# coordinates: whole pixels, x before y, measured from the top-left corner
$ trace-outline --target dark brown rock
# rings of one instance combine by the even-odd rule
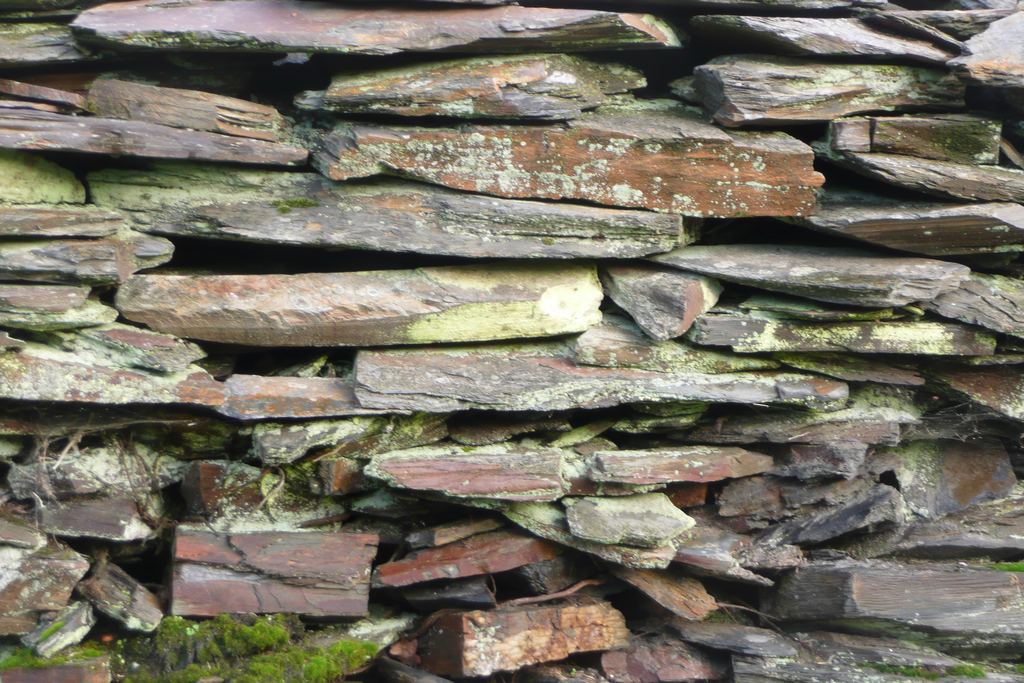
[[[603,653],[601,657],[601,669],[608,680],[614,683],[668,683],[725,680],[728,675],[728,666],[725,659],[716,657],[673,636],[662,634],[651,634],[635,637],[627,648]]]
[[[1024,420],[1024,403],[1020,398],[1024,393],[1024,376],[1015,368],[987,367],[951,367],[933,370],[928,375],[957,394],[965,396],[973,402],[1016,420]]]
[[[302,532],[274,532],[225,535],[179,527],[175,534],[171,613],[186,616],[215,616],[222,613],[293,613],[315,617],[353,617],[366,615],[370,577],[370,564],[376,553],[378,536],[370,534]]]
[[[71,26],[81,40],[127,48],[262,52],[292,52],[383,55],[401,52],[452,51],[463,52],[514,52],[541,49],[564,51],[640,47],[676,47],[681,39],[663,22],[648,15],[579,10],[547,10],[506,7],[478,10],[444,9],[354,8],[323,2],[274,2],[267,0],[231,0],[227,2],[197,0],[171,5],[149,0],[135,0],[129,3],[112,3],[95,7],[80,14]]]
[[[804,215],[813,207],[813,192],[823,179],[811,168],[804,144],[784,134],[731,134],[710,125],[675,105],[660,103],[642,108],[612,107],[583,115],[563,126],[477,126],[470,129],[394,128],[358,125],[342,126],[329,135],[313,162],[334,181],[385,174],[398,174],[458,189],[510,197],[583,200],[614,206],[645,208],[694,216]]]
[[[500,519],[486,517],[478,519],[460,520],[411,532],[405,539],[410,547],[415,549],[441,546],[468,538],[475,535],[499,529],[504,525]]]
[[[706,590],[700,581],[671,570],[637,569],[625,567],[613,567],[612,571],[615,576],[646,595],[659,605],[683,620],[700,621],[706,618],[718,609],[717,602]]]
[[[97,610],[121,623],[126,628],[133,631],[150,632],[156,629],[163,617],[163,613],[159,600],[145,587],[118,566],[108,562],[97,567],[90,576],[78,584],[77,591],[94,605]]]

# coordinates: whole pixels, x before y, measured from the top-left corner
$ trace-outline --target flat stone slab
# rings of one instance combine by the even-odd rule
[[[980,273],[972,273],[969,278],[956,289],[941,295],[931,302],[925,304],[925,308],[940,315],[1019,337],[1024,336],[1024,281],[1018,278]]]
[[[611,107],[588,113],[561,126],[477,126],[459,129],[342,125],[326,137],[322,148],[313,156],[316,167],[333,180],[343,180],[385,174],[396,174],[467,191],[510,197],[582,200],[606,205],[643,208],[695,216],[780,216],[809,214],[814,204],[814,191],[824,180],[811,166],[805,144],[785,134],[729,133],[702,121],[698,116],[670,103],[659,101],[653,104]]]
[[[627,312],[644,332],[653,339],[665,340],[681,336],[689,329],[695,319],[715,305],[723,288],[715,279],[680,272],[666,268],[631,265],[610,265],[602,269],[601,278],[608,296]]]
[[[966,54],[950,61],[949,66],[971,83],[990,87],[1005,88],[1024,88],[1024,45],[1019,38],[1024,31],[1024,14],[1018,11],[988,25],[983,31],[968,40],[965,45]]]
[[[593,481],[638,485],[664,484],[676,482],[711,482],[763,473],[771,469],[773,465],[773,457],[739,448],[704,446],[681,446],[668,448],[656,448],[641,450],[618,450],[598,451],[593,454],[586,476]]]
[[[665,23],[649,15],[584,10],[501,7],[474,10],[425,8],[349,7],[327,2],[301,2],[293,0],[192,0],[170,3],[160,0],[138,0],[97,6],[80,13],[71,26],[79,40],[128,49],[173,50],[207,50],[219,52],[294,52],[383,55],[404,52],[481,52],[586,51],[629,48],[679,47],[681,38]]]
[[[567,513],[567,523],[572,534],[587,541],[612,545],[625,545],[649,548],[663,547],[695,525],[695,521],[673,505],[668,497],[660,492],[630,496],[602,498],[598,497],[568,498],[563,500]]]
[[[133,277],[118,290],[117,305],[124,317],[161,331],[192,339],[262,346],[362,346],[470,341],[549,336],[582,331],[598,320],[602,294],[594,267],[582,265],[562,266],[516,264],[504,266],[456,266],[387,271],[291,275],[188,276],[158,275]]]

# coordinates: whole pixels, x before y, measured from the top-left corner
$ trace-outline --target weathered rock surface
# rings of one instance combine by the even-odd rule
[[[602,268],[601,278],[608,296],[628,313],[649,338],[665,340],[681,336],[689,329],[695,319],[714,306],[722,290],[721,285],[711,278],[691,275],[668,269],[646,266],[628,266],[615,265]]]
[[[85,189],[73,172],[39,156],[24,152],[9,150],[0,150],[0,178],[4,179],[0,186],[0,204],[55,204],[72,203],[79,204],[85,201]]]
[[[33,284],[1,284],[0,289],[0,325],[11,328],[35,331],[63,330],[95,326],[113,322],[117,316],[117,310],[88,297],[90,288],[84,286]]]
[[[561,474],[565,452],[555,448],[534,448],[509,444],[493,446],[470,447],[462,446],[429,446],[399,451],[392,451],[373,456],[364,474],[383,480],[391,487],[442,493],[448,496],[516,501],[548,501],[560,499],[567,488]]]
[[[300,532],[273,532],[224,535],[179,527],[175,535],[171,611],[175,615],[212,616],[223,613],[294,613],[315,617],[353,617],[366,615],[370,578],[370,564],[376,553],[378,538],[371,534]]]
[[[611,570],[616,577],[635,588],[684,621],[701,621],[719,608],[716,601],[706,590],[699,580],[683,575],[671,570],[636,569],[617,566]]]
[[[380,409],[443,412],[464,409],[493,410],[558,410],[573,407],[605,407],[640,401],[660,402],[702,400],[716,402],[761,403],[788,403],[834,407],[848,396],[846,384],[797,373],[737,373],[714,375],[611,368],[582,367],[574,363],[562,345],[550,343],[499,347],[460,347],[420,350],[360,351],[356,362],[357,398],[363,406]]]
[[[94,240],[58,239],[0,242],[0,275],[7,279],[63,283],[99,285],[119,284],[138,270],[157,266],[169,260],[173,252],[173,244],[166,239],[136,233]]]
[[[1015,336],[1024,336],[1024,282],[1016,278],[978,273],[972,273],[970,277],[956,289],[941,295],[931,302],[925,304],[925,308],[945,317],[959,320]]]
[[[170,5],[158,1],[137,0],[96,6],[78,15],[71,28],[84,41],[135,49],[171,49],[255,52],[293,52],[383,55],[399,52],[457,51],[462,52],[515,52],[541,49],[562,51],[679,46],[680,38],[665,23],[649,15],[580,10],[548,10],[506,7],[470,11],[454,9],[351,8],[324,2],[274,2],[267,0],[231,0],[225,3],[196,0]]]
[[[726,126],[794,124],[827,121],[839,116],[876,111],[914,111],[962,107],[964,88],[955,77],[943,71],[924,67],[838,64],[761,56],[729,56],[716,58],[694,70],[696,92],[705,108],[718,123]]]
[[[0,633],[7,635],[26,633],[34,630],[37,613],[62,610],[68,603],[74,586],[89,570],[88,558],[69,549],[61,549],[55,546],[46,546],[37,550],[0,546],[0,555],[4,560],[0,565]]]
[[[965,45],[966,54],[952,60],[949,65],[971,83],[1000,88],[1024,88],[1024,47],[1019,38],[1024,29],[1024,14],[1018,11],[992,23],[982,32],[968,40]]]
[[[754,656],[771,657],[790,657],[797,654],[796,642],[772,630],[733,623],[700,622],[681,620],[673,620],[671,630],[679,635],[683,640],[713,649]]]
[[[1024,403],[1020,398],[1024,389],[1024,378],[1019,370],[1012,368],[988,367],[990,368],[954,367],[931,370],[930,376],[957,394],[964,395],[973,402],[1013,419],[1024,420]]]
[[[728,666],[724,658],[714,656],[671,635],[655,634],[635,637],[628,648],[606,652],[601,657],[601,669],[607,679],[616,683],[643,683],[647,681],[705,681],[724,680],[728,673]]]
[[[924,377],[914,368],[891,364],[857,356],[833,353],[813,354],[781,353],[773,356],[784,364],[799,370],[814,372],[846,381],[857,382],[873,382],[901,386],[920,386],[926,383]]]
[[[612,649],[626,645],[630,637],[622,615],[605,601],[596,600],[576,603],[571,602],[537,606],[507,607],[491,611],[460,612],[444,615],[433,624],[421,641],[421,654],[424,668],[436,674],[459,677],[488,676],[495,672],[515,670],[526,665],[563,659],[575,653]],[[484,633],[492,635],[481,638]]]
[[[567,120],[608,102],[611,96],[644,87],[646,81],[640,72],[629,67],[561,54],[471,58],[335,76],[326,90],[308,92],[296,98],[296,104],[305,108],[360,114],[386,114],[413,117],[435,116],[461,118]]]
[[[991,355],[995,352],[996,340],[993,336],[966,326],[926,321],[833,322],[823,323],[773,319],[768,317],[723,311],[706,314],[697,320],[688,337],[693,342],[704,345],[727,346],[738,352],[825,352],[848,351],[859,353],[973,356]]]
[[[975,254],[1020,249],[1024,243],[1024,207],[1013,203],[983,203],[953,204],[933,202],[899,201],[851,192],[836,193],[826,192],[820,198],[814,213],[803,218],[786,219],[804,227],[893,249],[932,256]]]
[[[279,143],[201,131],[185,130],[142,120],[123,120],[95,117],[78,117],[61,114],[23,110],[0,111],[0,149],[55,151],[148,158],[182,159],[284,166],[303,165],[308,155],[305,149]]]
[[[497,268],[490,266],[460,266],[389,271],[323,274],[246,276],[141,276],[131,279],[118,291],[117,306],[124,316],[157,330],[188,338],[262,346],[352,346],[474,341],[555,335],[582,331],[598,320],[601,292],[594,268],[581,265],[560,268],[522,264]]]
[[[19,67],[80,62],[88,59],[87,54],[76,43],[69,28],[63,24],[25,22],[27,23],[0,23],[0,67]]]
[[[90,576],[78,584],[77,591],[93,604],[98,611],[120,622],[129,630],[147,632],[155,630],[164,616],[159,599],[141,584],[116,565],[108,563],[95,569]]]
[[[19,206],[0,206],[0,214],[5,226],[3,236],[17,238],[101,238],[114,236],[124,224],[124,220],[120,213],[89,206],[68,206],[39,204]]]
[[[999,160],[1002,121],[974,115],[954,114],[936,114],[928,116],[921,115],[894,117],[855,117],[834,120],[829,127],[833,147],[846,151],[903,155],[971,164],[997,164]]]
[[[205,92],[155,86],[108,78],[99,78],[91,84],[87,93],[86,108],[97,116],[134,121],[142,121],[174,127],[270,141],[279,140],[285,124],[283,118],[274,108],[245,100]]]
[[[775,17],[716,15],[695,17],[688,22],[693,34],[707,40],[743,45],[743,49],[752,52],[777,52],[781,54],[857,58],[876,60],[910,60],[943,64],[955,54],[928,42],[883,31],[860,19],[847,18]]]
[[[738,448],[697,446],[680,446],[682,447],[641,450],[595,451],[586,476],[595,481],[639,485],[662,484],[677,482],[707,482],[753,475],[765,472],[772,468],[772,457]]]
[[[88,174],[89,187],[97,204],[120,207],[133,215],[140,229],[163,235],[293,246],[423,253],[468,257],[541,258],[633,257],[666,251],[695,240],[695,229],[678,216],[564,203],[552,203],[478,196],[427,185],[394,180],[360,184],[338,184],[316,174],[223,169],[192,164],[162,163],[145,172],[108,169]]]
[[[379,565],[374,572],[374,584],[381,586],[398,587],[442,579],[455,579],[503,572],[556,557],[562,552],[555,544],[516,532],[500,530],[475,535],[446,545],[416,551],[403,558]]]
[[[673,505],[666,495],[659,493],[611,498],[585,497],[581,498],[567,498],[563,502],[567,510],[567,521],[570,532],[575,536],[593,542],[611,545],[626,545],[650,548],[663,547],[695,524],[694,520]]]
[[[651,258],[658,262],[687,271],[720,278],[730,282],[802,296],[821,301],[859,306],[890,306],[930,300],[943,293],[954,289],[968,277],[969,269],[962,265],[923,258],[893,257],[854,249],[795,246],[737,244],[687,247]]]
[[[783,134],[753,134],[729,133],[709,125],[679,107],[659,102],[642,107],[612,107],[583,115],[563,126],[478,126],[471,129],[390,128],[361,125],[342,126],[329,135],[313,161],[330,179],[341,180],[391,173],[465,190],[510,197],[583,200],[614,206],[645,208],[695,216],[802,215],[811,211],[814,190],[823,180],[810,166],[805,144]]]

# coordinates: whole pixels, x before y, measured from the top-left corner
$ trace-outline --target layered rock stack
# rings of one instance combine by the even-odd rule
[[[336,0],[136,0],[105,4],[67,0],[0,0],[0,682],[431,682],[462,680],[549,683],[1024,681],[1024,362],[1024,9],[1011,0],[450,0],[383,3]]]

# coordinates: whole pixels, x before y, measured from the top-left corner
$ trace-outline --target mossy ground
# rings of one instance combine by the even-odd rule
[[[106,651],[90,644],[86,644],[65,652],[60,655],[49,658],[38,657],[30,648],[18,648],[0,660],[0,672],[16,669],[34,669],[58,666],[64,664],[95,658],[105,655]]]
[[[333,683],[366,665],[377,652],[375,644],[359,641],[341,640],[322,647],[307,646],[302,643],[303,627],[295,616],[274,615],[241,620],[222,615],[209,621],[195,622],[178,617],[166,617],[153,635],[120,642],[116,649],[115,667],[127,683],[194,683],[204,678],[219,677],[230,683]]]

